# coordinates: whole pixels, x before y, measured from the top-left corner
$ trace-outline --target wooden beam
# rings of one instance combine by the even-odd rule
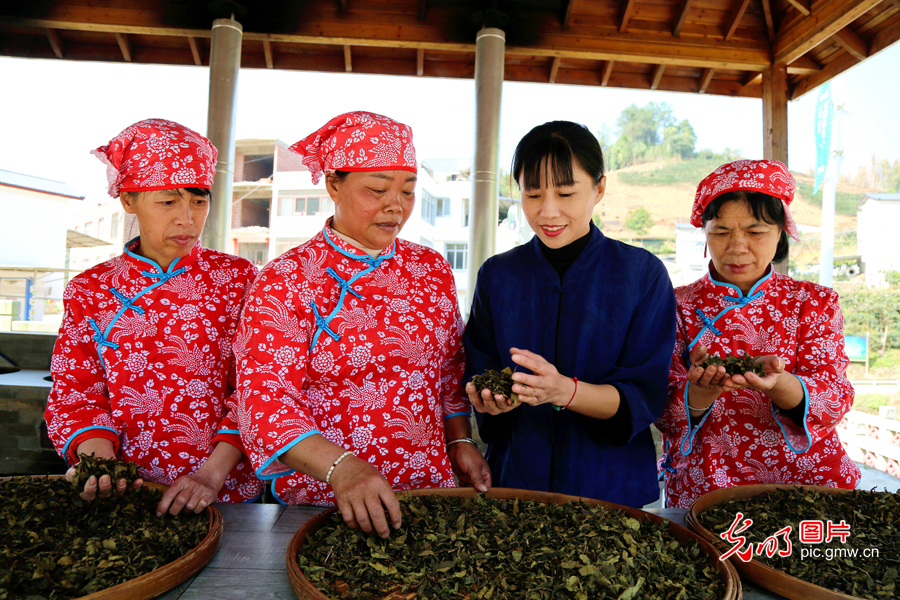
[[[347,73],[352,72],[352,62],[351,49],[350,45],[343,45],[344,60],[345,70]]]
[[[698,93],[704,94],[709,85],[713,78],[715,70],[710,68],[704,70],[700,77]]]
[[[891,3],[899,10],[900,10],[900,0],[890,0]]]
[[[607,60],[604,64],[601,75],[601,86],[607,86],[614,67],[615,61],[611,60]]]
[[[554,57],[552,60],[549,78],[549,83],[554,83],[556,79],[559,68],[560,60],[562,60],[558,57]]]
[[[619,33],[623,33],[626,31],[628,23],[634,11],[636,0],[626,0],[621,14],[619,29]]]
[[[417,50],[417,64],[416,73],[419,77],[423,76],[424,72],[424,55],[425,51],[422,47]]]
[[[769,42],[772,43],[776,40],[776,33],[774,25],[770,0],[761,0],[767,29]]]
[[[803,56],[787,66],[787,71],[789,76],[794,75],[800,75],[805,76],[818,73],[822,70],[822,66],[813,59],[807,56]]]
[[[816,10],[810,17],[794,22],[782,32],[773,49],[773,63],[779,64],[792,62],[834,35],[881,2],[881,0],[824,0],[816,5]]]
[[[271,42],[267,40],[263,40],[263,47],[266,65],[266,69],[274,69],[274,63]]]
[[[343,14],[347,11],[348,5],[348,1],[350,0],[335,0],[338,8],[338,9],[342,15]]]
[[[194,62],[196,66],[202,66],[202,62],[197,41],[195,37],[191,36],[187,38],[189,43]]]
[[[62,59],[64,56],[64,50],[62,41],[56,29],[50,28],[46,28],[46,34],[51,47],[56,57]]]
[[[427,14],[427,0],[418,0],[418,6],[417,15],[418,19],[423,21],[426,20]]]
[[[655,90],[657,89],[662,78],[663,74],[665,70],[665,65],[658,65],[654,70],[651,83],[651,90]]]
[[[868,49],[867,44],[848,27],[845,27],[834,35],[832,39],[847,52],[861,61],[866,59],[868,55]]]
[[[563,13],[561,24],[563,29],[567,29],[570,27],[571,23],[573,8],[575,0],[566,0],[565,5],[565,9]]]
[[[679,37],[687,18],[694,0],[681,0],[677,10],[677,19],[673,31],[673,37]]]
[[[787,104],[788,100],[787,89],[787,73],[785,65],[774,64],[762,72],[762,87],[764,139],[764,160],[777,160],[787,164],[788,156]]]
[[[122,53],[123,57],[126,62],[132,62],[132,52],[131,45],[126,35],[127,34],[115,33],[115,37]]]
[[[731,41],[739,25],[751,0],[740,0],[737,8],[732,15],[731,24],[728,29],[724,38],[727,41]]]
[[[792,6],[798,10],[803,16],[808,16],[812,13],[808,4],[810,0],[787,0],[788,4]]]
[[[751,73],[746,76],[742,82],[742,87],[754,86],[760,84],[762,80],[762,72],[755,74]]]

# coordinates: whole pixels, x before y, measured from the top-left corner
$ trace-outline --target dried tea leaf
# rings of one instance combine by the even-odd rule
[[[83,490],[85,484],[92,475],[99,479],[104,474],[109,476],[114,483],[120,479],[125,478],[129,487],[133,481],[139,478],[138,465],[133,462],[126,462],[115,459],[107,459],[96,457],[93,453],[89,455],[83,453],[78,455],[80,460],[77,466],[72,481],[73,487],[78,490]]]
[[[474,376],[472,381],[476,388],[478,394],[481,394],[482,390],[488,389],[494,394],[502,395],[509,399],[514,403],[518,403],[518,395],[512,391],[512,386],[514,382],[512,378],[513,371],[508,367],[498,371],[488,369],[483,374]]]
[[[761,377],[765,377],[765,371],[763,365],[757,362],[754,357],[748,356],[728,356],[724,359],[710,355],[701,365],[702,367],[715,366],[724,366],[727,376],[742,375],[746,372],[753,372]]]

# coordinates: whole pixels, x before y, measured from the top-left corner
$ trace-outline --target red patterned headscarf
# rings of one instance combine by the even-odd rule
[[[362,171],[401,170],[418,172],[411,128],[388,117],[364,111],[356,111],[337,116],[319,129],[291,146],[290,150],[303,156],[302,162],[309,168],[313,184],[317,183],[324,172],[345,171],[357,172]]]
[[[690,220],[691,224],[698,228],[703,226],[702,215],[708,204],[717,197],[728,192],[739,191],[759,192],[781,199],[785,214],[785,231],[799,242],[799,233],[788,207],[793,200],[795,188],[795,181],[788,169],[782,162],[771,160],[739,160],[720,166],[700,183],[697,190]]]
[[[161,119],[147,119],[131,125],[108,143],[90,152],[106,164],[110,196],[117,199],[121,192],[131,192],[192,187],[210,189],[214,180],[217,150],[207,138],[175,122]]]

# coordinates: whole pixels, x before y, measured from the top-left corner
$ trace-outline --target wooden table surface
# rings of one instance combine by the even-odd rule
[[[325,510],[319,507],[253,503],[255,504],[217,504],[216,508],[221,512],[224,520],[224,529],[219,549],[214,557],[198,574],[161,596],[160,600],[297,600],[289,584],[285,562],[287,548],[295,532],[311,517]],[[783,600],[782,596],[776,595],[748,583],[743,583],[743,600]],[[647,512],[655,513],[679,524],[684,525],[685,509],[648,509]]]

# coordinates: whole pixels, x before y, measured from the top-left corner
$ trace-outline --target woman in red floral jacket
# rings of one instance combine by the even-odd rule
[[[158,506],[158,512],[201,511],[213,501],[245,502],[260,496],[265,485],[254,477],[249,461],[244,457],[237,426],[225,409],[225,400],[235,386],[232,344],[245,296],[257,273],[250,261],[199,246],[199,238],[208,212],[217,152],[208,139],[174,122],[150,118],[128,127],[108,144],[92,152],[108,165],[109,195],[120,198],[124,210],[136,217],[141,235],[126,244],[124,253],[75,276],[65,290],[65,313],[52,358],[53,385],[45,415],[50,436],[59,454],[72,465],[82,453],[137,462],[142,479],[171,485]],[[107,475],[89,478],[81,495],[88,500],[125,492],[126,480],[112,482]]]
[[[690,222],[704,230],[711,259],[709,273],[696,282],[676,289],[678,334],[671,368],[668,405],[656,424],[664,436],[665,452],[659,466],[665,477],[667,506],[687,507],[702,494],[720,488],[753,483],[790,483],[855,488],[861,471],[846,454],[834,428],[851,406],[855,394],[846,376],[848,360],[844,350],[842,315],[835,290],[773,272],[772,264],[787,257],[787,234],[797,238],[797,229],[788,207],[793,199],[795,181],[781,162],[741,160],[719,167],[699,184]],[[728,376],[723,366],[700,366],[708,356],[753,356],[764,368],[764,377],[751,372]]]

